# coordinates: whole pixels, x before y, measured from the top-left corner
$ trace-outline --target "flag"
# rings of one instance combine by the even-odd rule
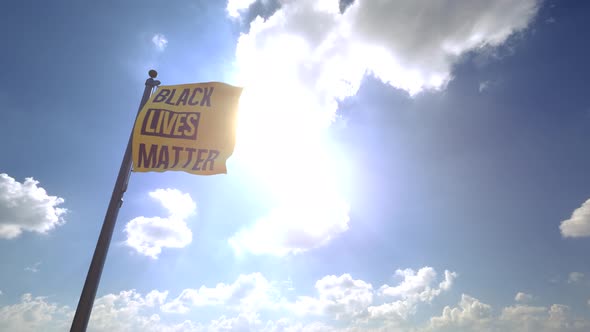
[[[202,175],[223,174],[227,173],[226,162],[233,152],[235,141],[238,104],[242,88],[218,82],[162,86],[153,94],[137,116],[133,132],[132,155],[135,172],[145,172],[184,171],[189,173]]]

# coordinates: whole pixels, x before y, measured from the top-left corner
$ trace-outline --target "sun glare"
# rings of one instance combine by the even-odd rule
[[[247,247],[251,252],[285,254],[303,247],[313,247],[328,240],[332,234],[348,229],[348,203],[342,198],[338,182],[343,180],[326,134],[331,121],[316,106],[312,97],[306,95],[306,91],[287,84],[264,84],[259,83],[250,87],[246,85],[240,103],[236,149],[235,153],[236,159],[257,181],[268,193],[276,205],[250,229],[241,232],[241,246]]]
[[[348,228],[348,204],[341,192],[342,182],[346,181],[342,163],[329,139],[329,129],[334,119],[336,103],[333,91],[335,82],[331,75],[318,79],[318,64],[314,62],[314,49],[304,37],[284,32],[274,38],[265,38],[264,25],[268,23],[257,19],[251,23],[251,33],[240,37],[236,53],[237,81],[244,89],[240,101],[238,116],[237,139],[234,155],[237,164],[256,180],[257,188],[269,209],[265,214],[235,235],[230,242],[237,252],[244,250],[257,253],[284,254],[317,247]],[[276,15],[269,19],[278,21],[282,16]],[[338,69],[333,67],[332,73]]]

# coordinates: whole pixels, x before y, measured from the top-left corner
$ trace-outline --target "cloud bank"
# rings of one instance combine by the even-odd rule
[[[183,289],[177,297],[170,298],[168,291],[153,290],[143,294],[133,289],[104,295],[96,299],[89,325],[89,332],[123,331],[208,332],[254,331],[271,332],[352,332],[356,331],[443,332],[481,332],[504,331],[537,332],[581,332],[590,329],[590,321],[575,315],[569,306],[558,304],[533,306],[516,302],[503,307],[495,307],[467,294],[461,294],[457,304],[445,305],[442,309],[433,309],[430,305],[434,300],[455,303],[446,293],[455,287],[456,272],[446,271],[440,276],[432,267],[423,267],[417,270],[409,269],[397,270],[395,276],[401,280],[393,285],[386,285],[376,288],[369,282],[354,278],[349,274],[325,276],[315,282],[315,295],[300,295],[291,300],[279,289],[278,284],[257,273],[239,275],[234,282]],[[24,294],[17,303],[0,307],[0,330],[21,331],[62,331],[68,329],[74,309],[51,302],[46,298]],[[217,316],[199,316],[195,312],[215,312]]]

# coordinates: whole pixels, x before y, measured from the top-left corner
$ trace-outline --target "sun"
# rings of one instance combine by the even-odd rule
[[[343,174],[342,160],[338,160],[328,139],[326,133],[331,123],[322,112],[318,112],[313,96],[305,96],[306,91],[293,87],[285,89],[285,85],[268,85],[258,84],[250,88],[246,85],[240,101],[235,156],[240,166],[246,168],[249,175],[254,177],[260,188],[265,188],[273,201],[267,215],[261,217],[253,227],[251,231],[243,236],[242,240],[248,242],[247,246],[253,251],[264,252],[280,250],[284,253],[289,253],[288,242],[298,249],[297,243],[311,239],[319,243],[325,241],[335,232],[345,231],[348,227],[348,204],[340,191]]]
[[[329,139],[329,131],[334,119],[337,104],[329,86],[333,80],[315,77],[317,67],[309,60],[314,58],[313,49],[307,40],[298,35],[284,33],[274,39],[257,39],[253,34],[241,35],[236,52],[236,82],[244,88],[239,104],[236,147],[234,153],[235,162],[256,185],[247,189],[256,191],[267,211],[233,238],[231,243],[234,248],[246,248],[252,252],[276,254],[283,254],[321,245],[337,234],[348,229],[348,201],[343,193],[342,184],[347,182],[346,163]],[[252,30],[258,24],[253,22]]]

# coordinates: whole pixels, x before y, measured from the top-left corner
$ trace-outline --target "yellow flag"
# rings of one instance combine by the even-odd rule
[[[188,172],[193,174],[206,175],[227,173],[226,161],[234,151],[238,102],[243,89],[224,83],[211,82],[205,83],[163,86],[159,87],[139,113],[134,126],[132,152],[135,173],[152,171],[161,172],[171,170]]]

